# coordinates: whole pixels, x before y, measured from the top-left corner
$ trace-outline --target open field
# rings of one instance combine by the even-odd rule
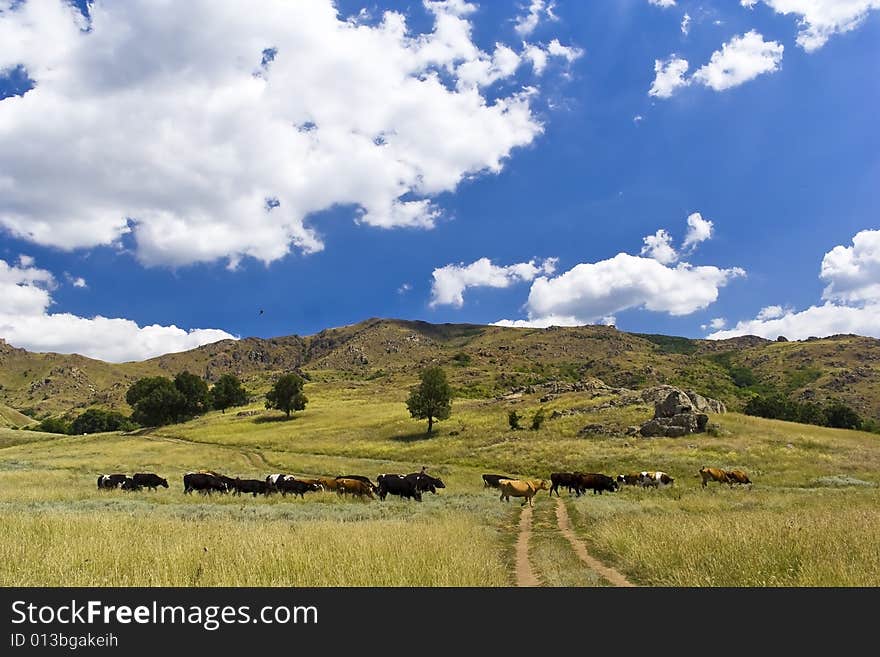
[[[603,400],[565,393],[545,404],[546,410],[579,408],[583,413],[547,421],[540,431],[509,431],[505,415],[513,406],[528,417],[539,401],[527,395],[514,401],[460,400],[432,438],[424,436],[424,424],[409,419],[403,403],[405,392],[373,381],[308,383],[309,406],[288,422],[254,404],[241,412],[211,413],[186,424],[133,433],[67,437],[0,429],[0,527],[9,539],[0,546],[0,585],[413,585],[508,586],[514,584],[513,559],[520,505],[500,503],[496,491],[482,488],[481,472],[547,477],[551,471],[576,470],[608,473],[657,468],[676,478],[674,488],[658,491],[627,488],[617,493],[570,498],[563,492],[575,532],[593,554],[642,586],[880,586],[880,437],[871,434],[765,420],[730,413],[712,417],[714,432],[671,440],[577,435],[586,423],[628,426],[651,415],[647,406],[599,408]],[[234,476],[262,478],[273,472],[326,475],[416,471],[423,464],[448,487],[418,503],[398,499],[359,501],[325,493],[307,494],[306,499],[183,495],[180,476],[189,469],[209,468]],[[535,500],[529,560],[541,584],[552,586],[605,585],[605,581],[582,564],[555,525],[555,505],[543,491]],[[97,491],[96,478],[100,473],[154,471],[169,479],[170,488],[151,492]],[[745,469],[755,483],[752,489],[700,488],[696,472],[702,465]]]

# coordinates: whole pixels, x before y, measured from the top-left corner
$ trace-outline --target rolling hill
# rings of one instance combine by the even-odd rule
[[[606,326],[535,329],[522,329],[465,324],[433,324],[417,321],[373,318],[354,325],[324,330],[314,335],[222,341],[185,352],[169,354],[141,362],[113,364],[74,355],[29,352],[0,342],[0,404],[20,412],[1,420],[9,426],[21,421],[21,411],[32,417],[74,413],[92,405],[128,411],[124,398],[128,386],[142,376],[167,375],[187,370],[213,381],[226,372],[238,374],[253,393],[263,392],[276,372],[298,370],[316,381],[381,381],[392,386],[409,385],[426,364],[444,365],[460,396],[470,398],[493,398],[527,386],[598,378],[613,386],[640,388],[664,383],[690,388],[725,402],[734,411],[755,393],[778,391],[792,399],[818,401],[839,398],[867,418],[880,419],[880,340],[848,334],[804,341],[772,342],[753,336],[717,341],[623,332]]]

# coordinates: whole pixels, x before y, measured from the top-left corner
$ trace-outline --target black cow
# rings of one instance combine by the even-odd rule
[[[516,477],[506,475],[492,474],[483,474],[482,478],[484,482],[484,487],[488,487],[499,488],[499,481],[502,479],[516,479]]]
[[[168,484],[167,480],[153,473],[135,473],[132,477],[134,484],[138,487],[145,487],[155,491],[160,486],[168,489]]]
[[[137,484],[133,478],[126,476],[119,487],[123,490],[130,491],[137,491],[141,489],[141,486]]]
[[[285,477],[276,481],[275,487],[284,497],[288,492],[304,498],[304,493],[312,491],[320,491],[322,488],[320,484],[297,480],[291,477]]]
[[[413,473],[406,475],[406,478],[414,482],[416,487],[419,492],[429,492],[436,494],[436,488],[445,488],[445,485],[441,479],[430,476],[423,472],[418,473]]]
[[[250,479],[244,479],[236,478],[233,482],[233,495],[239,495],[242,493],[251,493],[254,498],[257,494],[268,495],[272,489],[269,483],[264,480]],[[279,479],[276,483],[276,487],[280,487],[287,479]]]
[[[604,474],[590,473],[575,473],[577,476],[577,489],[579,494],[591,488],[594,494],[602,494],[603,491],[616,492],[619,488],[618,483],[612,478]]]
[[[419,491],[415,481],[400,474],[380,474],[377,479],[378,485],[378,494],[380,499],[384,500],[389,493],[395,495],[418,501],[422,500],[421,492]]]
[[[97,484],[98,489],[111,489],[119,487],[126,479],[126,474],[103,474],[98,477]]]
[[[559,498],[559,492],[558,490],[560,486],[566,487],[570,495],[573,490],[577,491],[579,496],[578,475],[574,473],[560,472],[550,474],[551,485],[550,490],[550,496],[555,492]]]
[[[219,475],[197,472],[188,472],[183,476],[184,493],[189,493],[195,490],[203,494],[209,494],[213,491],[224,493],[229,490],[227,483],[221,479]]]

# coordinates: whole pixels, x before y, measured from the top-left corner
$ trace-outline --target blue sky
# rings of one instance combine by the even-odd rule
[[[111,11],[100,1],[77,17],[60,1],[54,12],[0,0],[0,290],[0,338],[35,351],[74,351],[112,360],[136,359],[225,337],[307,334],[377,316],[447,322],[614,323],[623,330],[701,337],[753,333],[797,338],[846,331],[880,336],[880,123],[880,3],[864,0],[851,17],[828,13],[778,14],[773,0],[748,7],[726,0],[655,5],[646,0],[611,2],[531,2],[538,25],[517,31],[516,18],[528,15],[530,2],[504,3],[337,2],[338,19],[314,9],[292,16],[266,2],[278,16],[262,22],[237,4],[194,2],[178,17],[159,16],[141,1]],[[689,62],[682,83],[650,96],[658,72],[676,59]],[[666,254],[643,252],[643,239],[666,230]],[[261,45],[278,49],[276,60],[261,68]],[[425,85],[401,88],[435,74],[443,95]],[[311,38],[284,23],[311,22]],[[363,149],[362,131],[376,130],[375,144]],[[729,58],[696,74],[726,47]],[[488,111],[499,104],[516,105],[516,115]],[[266,198],[282,199],[270,212],[263,206]],[[691,245],[682,246],[694,213]],[[547,59],[540,72],[531,55]]]

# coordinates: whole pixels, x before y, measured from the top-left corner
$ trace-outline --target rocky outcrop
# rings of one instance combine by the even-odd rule
[[[695,394],[696,401],[687,393],[681,390],[672,388],[664,399],[655,403],[654,417],[642,425],[639,432],[643,437],[680,437],[691,434],[704,432],[708,423],[708,414],[700,411],[700,407],[709,408],[711,400]]]
[[[720,401],[705,397],[691,390],[685,392],[697,412],[705,413],[715,413],[717,414],[726,413],[727,409],[724,403]]]

